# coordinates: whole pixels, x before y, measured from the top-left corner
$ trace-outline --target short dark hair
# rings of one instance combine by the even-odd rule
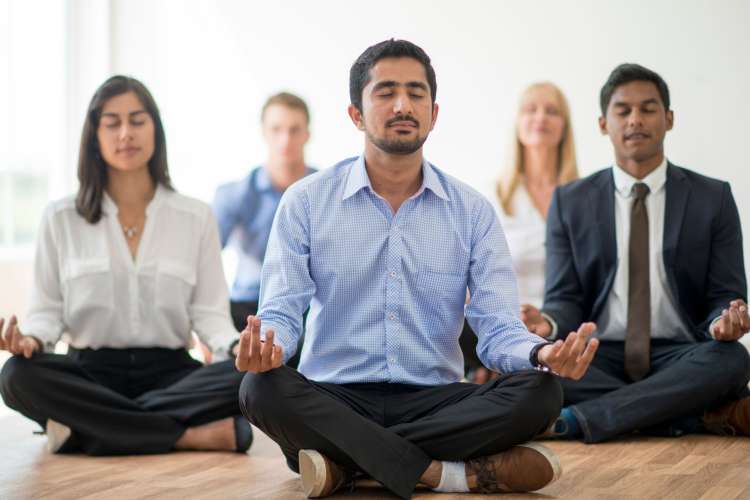
[[[657,88],[666,111],[670,109],[670,99],[668,86],[662,77],[654,71],[634,63],[625,63],[619,65],[612,71],[600,92],[600,104],[602,116],[606,116],[607,109],[616,88],[624,84],[634,81],[648,81],[654,83]]]
[[[351,104],[362,112],[362,93],[364,88],[370,81],[370,70],[380,60],[386,58],[395,58],[408,57],[416,60],[423,65],[430,90],[432,103],[435,104],[437,86],[435,72],[431,64],[430,58],[423,49],[411,42],[404,40],[389,39],[369,47],[359,56],[350,69],[350,78],[349,87]]]
[[[78,171],[79,189],[76,196],[76,210],[88,223],[96,224],[101,218],[103,193],[108,181],[108,168],[101,154],[97,136],[103,108],[106,102],[116,96],[133,91],[154,123],[154,152],[148,163],[149,173],[154,183],[173,190],[168,170],[165,134],[158,108],[150,92],[140,81],[128,76],[116,75],[106,80],[96,91],[89,104],[82,132],[78,163]]]
[[[298,96],[288,92],[280,92],[268,98],[262,107],[261,116],[261,122],[264,120],[267,109],[273,105],[280,105],[303,112],[306,118],[308,126],[310,122],[310,115],[308,107],[304,100]]]

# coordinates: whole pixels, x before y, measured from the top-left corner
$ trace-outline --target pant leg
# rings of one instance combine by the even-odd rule
[[[161,453],[170,451],[177,440],[184,432],[185,428],[170,417],[146,411],[135,401],[103,385],[84,369],[66,356],[41,353],[29,359],[15,356],[7,360],[0,374],[0,391],[6,404],[44,427],[49,418],[70,427],[72,434],[62,451],[80,449],[91,455],[107,455]]]
[[[645,379],[628,385],[597,398],[573,405],[571,408],[581,424],[585,441],[589,443],[605,441],[619,435],[654,426],[682,417],[702,412],[740,394],[750,378],[750,358],[745,347],[737,342],[722,342],[710,341],[695,344],[667,345],[652,345],[652,371]]]
[[[375,420],[382,411],[378,409],[382,396],[350,386],[338,386],[310,381],[298,372],[285,366],[260,374],[246,374],[240,390],[240,404],[246,417],[279,445],[293,468],[296,463],[296,454],[301,449],[316,449],[344,467],[360,469],[403,498],[409,498],[419,478],[432,460],[419,447],[389,430]]]
[[[556,376],[538,371],[523,371],[502,376],[498,379],[479,386],[472,384],[454,384],[423,389],[411,393],[399,394],[387,399],[388,418],[396,423],[387,428],[416,445],[430,457],[437,460],[462,461],[476,457],[494,454],[530,440],[548,427],[559,414],[562,402],[562,392]]]
[[[608,342],[601,342],[593,361],[582,378],[578,380],[560,379],[564,397],[563,403],[565,407],[591,400],[625,387],[629,383],[624,372],[624,342]]]
[[[136,401],[143,410],[168,417],[187,427],[199,425],[228,417],[241,415],[238,393],[244,374],[236,370],[233,361],[228,360],[200,367],[170,385],[141,394]]]

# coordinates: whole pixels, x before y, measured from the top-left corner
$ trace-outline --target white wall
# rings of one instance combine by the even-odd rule
[[[504,159],[519,93],[526,84],[541,79],[557,82],[570,98],[580,169],[585,175],[611,163],[611,145],[597,132],[598,93],[609,72],[620,62],[639,62],[661,73],[671,87],[676,128],[667,136],[667,155],[676,163],[732,182],[747,241],[750,237],[750,175],[744,144],[750,110],[750,67],[748,63],[750,2],[735,0],[533,1],[491,1],[381,0],[369,3],[346,0],[263,2],[236,0],[199,1],[111,0],[105,10],[98,2],[69,1],[75,9],[98,9],[94,16],[79,13],[81,20],[111,16],[107,22],[77,23],[75,36],[97,39],[108,25],[110,38],[90,47],[99,67],[140,77],[151,89],[161,108],[167,132],[172,174],[180,191],[210,201],[216,184],[242,176],[249,167],[265,158],[257,116],[266,96],[284,88],[300,94],[309,102],[313,116],[313,136],[307,152],[311,163],[324,167],[362,150],[362,138],[347,119],[348,73],[351,63],[368,45],[390,37],[411,39],[431,55],[437,74],[441,118],[426,145],[427,157],[451,174],[479,187],[496,176]],[[72,120],[80,124],[87,102],[99,81],[89,77],[97,72],[89,68],[75,92],[70,91]],[[84,66],[88,54],[78,46],[75,61]],[[745,245],[746,265],[750,264],[750,243]]]

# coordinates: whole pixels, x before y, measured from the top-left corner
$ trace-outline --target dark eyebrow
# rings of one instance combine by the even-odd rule
[[[401,86],[402,84],[398,82],[391,80],[385,80],[375,84],[373,87],[373,93],[383,89],[388,88],[393,88]],[[418,81],[411,81],[404,84],[407,88],[415,89],[419,89],[424,91],[428,91],[428,87],[426,83]]]
[[[119,115],[115,113],[111,113],[106,112],[102,113],[102,117],[117,118],[119,118]],[[133,117],[139,114],[143,113],[147,113],[147,111],[142,109],[130,112],[128,116]]]
[[[654,98],[650,98],[645,100],[644,100],[639,103],[640,106],[651,104],[657,104],[659,103],[658,99]],[[633,104],[625,102],[619,101],[613,103],[613,107],[625,107],[630,106]]]

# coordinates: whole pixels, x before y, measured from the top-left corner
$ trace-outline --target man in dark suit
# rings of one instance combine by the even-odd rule
[[[750,330],[740,222],[729,184],[701,175],[668,162],[664,154],[664,137],[673,124],[667,85],[659,75],[637,64],[622,64],[613,71],[601,91],[599,124],[614,146],[616,165],[557,189],[548,214],[545,302],[541,311],[525,304],[522,318],[531,331],[549,339],[562,338],[584,321],[594,321],[598,324],[599,351],[586,375],[580,381],[563,381],[564,409],[549,434],[597,443],[633,431],[671,435],[705,431],[750,435],[750,398],[746,397],[750,370],[750,357],[738,339]]]

